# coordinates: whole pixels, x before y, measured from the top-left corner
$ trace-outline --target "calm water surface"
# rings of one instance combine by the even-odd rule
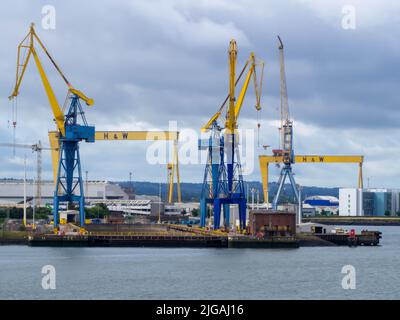
[[[321,247],[284,250],[258,249],[201,249],[171,248],[36,248],[21,246],[0,246],[0,299],[209,299],[385,299],[400,299],[400,227],[368,227],[383,232],[383,238],[379,247]],[[56,268],[56,290],[43,290],[41,284],[42,277],[41,270],[43,266],[51,264]],[[356,269],[356,290],[343,290],[341,284],[343,276],[341,272],[342,266],[352,264]]]

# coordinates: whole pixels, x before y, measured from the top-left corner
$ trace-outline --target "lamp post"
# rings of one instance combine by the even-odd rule
[[[23,209],[23,224],[25,228],[26,226],[26,193],[26,154],[24,157],[24,180],[23,197],[24,204]]]
[[[85,182],[86,186],[85,195],[87,199],[89,196],[89,192],[88,177],[88,172],[86,169],[85,174],[85,179],[86,181]]]

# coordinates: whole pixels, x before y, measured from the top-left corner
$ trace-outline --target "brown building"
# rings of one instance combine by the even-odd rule
[[[249,230],[251,235],[261,235],[265,237],[276,236],[292,236],[296,235],[296,213],[292,212],[282,211],[275,211],[262,209],[260,210],[251,210],[249,216]]]
[[[125,220],[124,216],[122,211],[110,211],[108,216],[106,216],[106,223],[111,224],[124,224]]]

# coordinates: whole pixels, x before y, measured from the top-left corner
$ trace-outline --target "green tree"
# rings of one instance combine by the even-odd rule
[[[197,208],[193,208],[191,211],[192,216],[194,217],[198,217],[200,214],[200,210]]]
[[[0,210],[0,219],[5,219],[7,217],[7,213],[6,209],[2,208]]]
[[[384,214],[386,215],[384,216],[390,216],[390,211],[388,210],[386,210]]]
[[[18,208],[14,207],[12,208],[6,209],[4,208],[0,209],[0,218],[6,218],[8,215],[7,211],[9,211],[9,217],[12,219],[22,219],[23,217],[23,208]],[[35,219],[48,219],[48,217],[51,213],[51,209],[47,207],[37,207],[39,208],[35,208]],[[32,220],[33,216],[33,208],[28,206],[27,211],[27,218]]]
[[[85,208],[86,218],[90,219],[97,218],[103,219],[103,218],[109,214],[109,211],[106,205],[102,203],[98,204],[97,203],[94,207],[90,208]]]
[[[41,207],[36,209],[36,213],[35,214],[37,219],[48,219],[49,215],[53,214],[52,213],[52,209],[47,207]]]

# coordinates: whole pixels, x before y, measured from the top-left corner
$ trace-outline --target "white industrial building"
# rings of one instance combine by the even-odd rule
[[[164,210],[164,204],[161,202],[155,202],[151,200],[129,200],[111,199],[106,200],[94,200],[90,201],[89,207],[98,204],[105,204],[110,211],[119,211],[129,215],[152,215],[163,214]]]
[[[96,206],[94,205],[99,204],[105,204],[110,211],[118,211],[122,212],[127,215],[132,215],[157,216],[158,214],[163,215],[177,215],[190,214],[193,209],[199,209],[199,203],[175,203],[173,204],[165,203],[157,196],[137,196],[136,199],[123,200],[119,199],[93,200],[89,201],[88,207]]]
[[[398,189],[376,189],[341,188],[339,191],[339,216],[383,216],[388,215],[392,216],[397,215],[400,210],[399,198],[400,190]]]
[[[363,189],[351,188],[340,188],[339,191],[339,216],[363,216],[364,214],[362,207],[362,199]]]
[[[88,200],[103,199],[128,199],[127,193],[117,184],[106,181],[89,181],[84,183],[85,198]],[[23,180],[0,180],[0,202],[7,203],[17,203],[23,201],[24,189],[24,184]],[[42,204],[52,203],[54,192],[54,181],[42,181],[41,186],[41,194]],[[27,180],[26,185],[26,195],[28,199],[31,198],[36,197],[37,186],[35,182],[31,180]]]

